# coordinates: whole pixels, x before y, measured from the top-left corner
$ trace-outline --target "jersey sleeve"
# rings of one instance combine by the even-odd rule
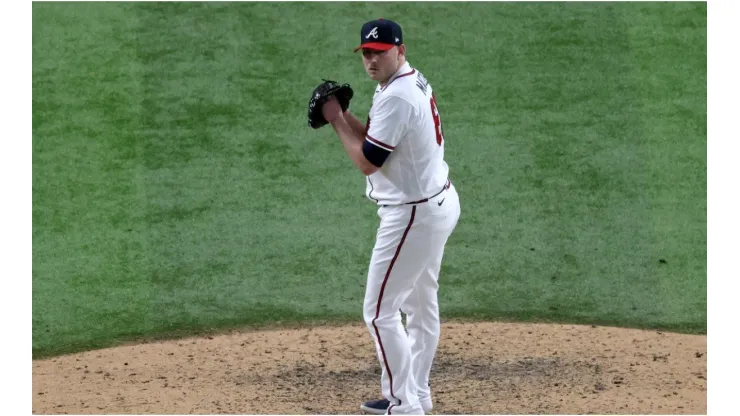
[[[376,166],[380,167],[387,157],[399,144],[402,139],[406,134],[413,110],[412,105],[405,100],[395,96],[390,96],[381,100],[373,105],[373,117],[369,120],[369,124],[366,132],[365,142],[363,146],[363,152],[370,162]]]

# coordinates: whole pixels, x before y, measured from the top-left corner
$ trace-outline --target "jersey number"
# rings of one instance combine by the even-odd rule
[[[436,140],[437,144],[441,146],[444,139],[443,130],[441,124],[440,116],[437,108],[436,99],[434,95],[430,99],[430,104],[433,118],[435,126]]]

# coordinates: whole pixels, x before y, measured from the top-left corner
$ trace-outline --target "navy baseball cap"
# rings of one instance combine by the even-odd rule
[[[380,18],[380,19],[369,21],[362,26],[361,33],[361,44],[354,50],[355,52],[361,49],[370,49],[382,51],[386,51],[391,49],[395,46],[399,46],[403,43],[402,32],[400,25],[393,21]]]

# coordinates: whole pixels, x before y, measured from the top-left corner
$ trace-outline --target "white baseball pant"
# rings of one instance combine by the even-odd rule
[[[460,214],[459,196],[451,183],[449,188],[424,203],[409,205],[379,207],[378,212],[380,222],[369,268],[364,303],[364,319],[373,338],[382,370],[381,383],[382,395],[392,403],[386,414],[423,414],[422,401],[425,408],[431,408],[431,394],[429,386],[429,377],[440,334],[440,325],[437,293],[440,268],[446,243],[457,224]],[[407,315],[406,332],[402,324],[400,309]]]

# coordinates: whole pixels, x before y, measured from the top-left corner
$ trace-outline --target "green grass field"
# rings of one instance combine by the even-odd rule
[[[351,109],[364,120],[375,88],[353,51],[363,21],[383,16],[403,25],[410,64],[423,72],[435,88],[445,133],[450,174],[461,196],[462,216],[448,247],[440,281],[442,317],[602,324],[707,333],[706,250],[706,3],[308,3],[33,3],[33,355],[39,357],[101,347],[127,339],[174,336],[210,329],[308,321],[361,322],[365,276],[377,224],[376,208],[364,196],[364,178],[347,157],[330,127],[315,131],[306,126],[306,106],[311,91],[324,77],[350,83],[356,91]]]

